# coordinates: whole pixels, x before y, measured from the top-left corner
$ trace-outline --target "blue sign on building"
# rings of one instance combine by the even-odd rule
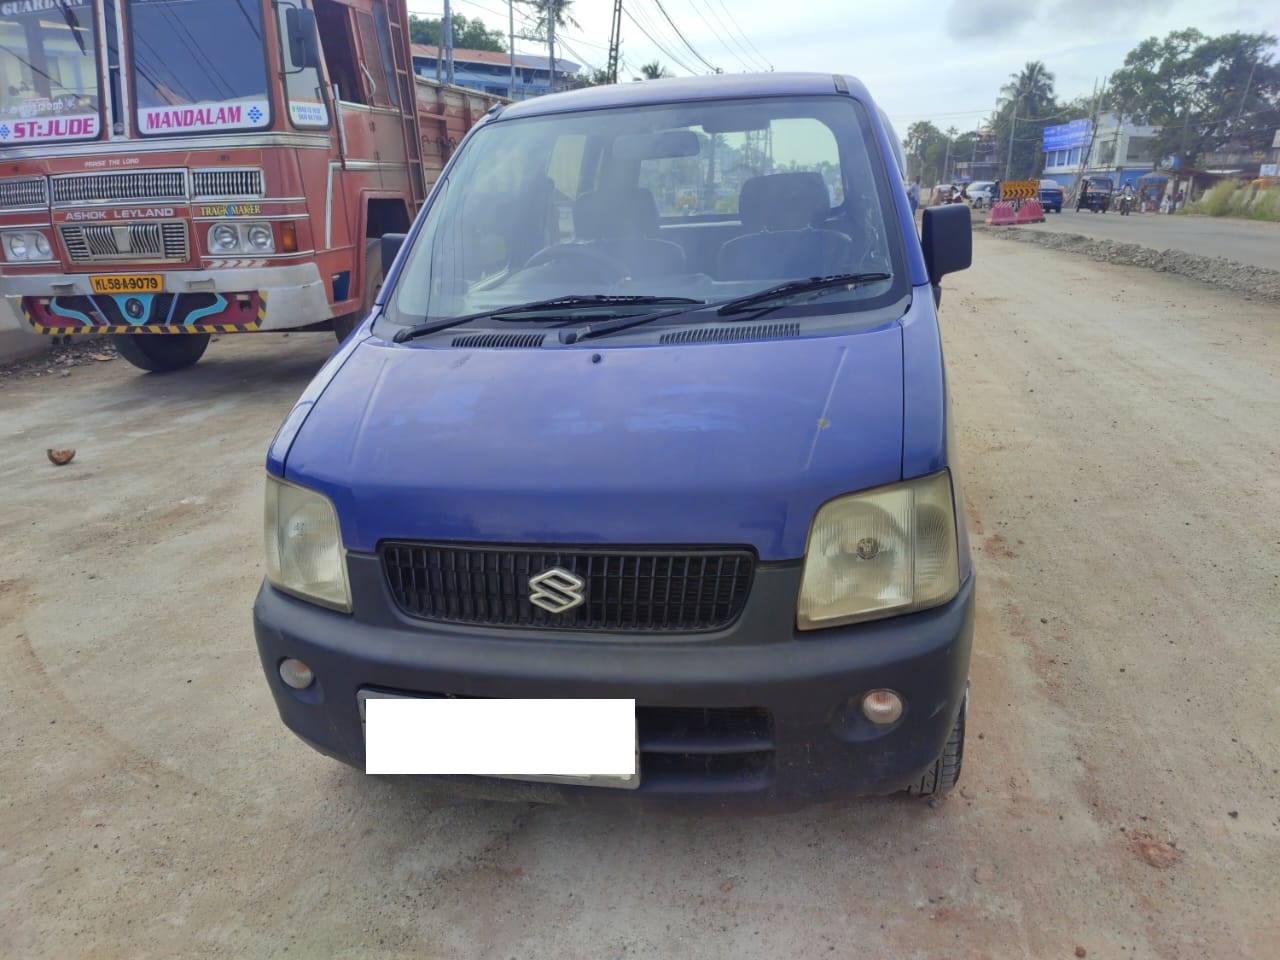
[[[1042,149],[1046,151],[1068,150],[1077,147],[1087,146],[1090,141],[1092,132],[1091,121],[1085,118],[1072,121],[1066,124],[1045,127],[1043,131],[1043,138]]]

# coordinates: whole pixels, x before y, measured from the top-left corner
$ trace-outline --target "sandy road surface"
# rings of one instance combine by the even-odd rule
[[[330,346],[324,337],[223,339],[195,371],[169,378],[142,377],[119,361],[78,368],[66,379],[13,379],[0,386],[0,830],[0,956],[7,958],[332,957],[542,958],[1034,957],[1191,958],[1280,957],[1280,651],[1275,642],[1280,613],[1280,324],[1273,307],[1234,300],[1177,279],[976,237],[979,265],[947,286],[945,326],[980,585],[970,738],[960,790],[936,806],[905,800],[874,801],[762,819],[658,818],[439,798],[417,782],[368,778],[315,755],[279,726],[253,650],[248,608],[259,578],[260,462],[274,426]],[[1031,276],[1054,276],[1065,297],[1028,299]],[[72,466],[51,467],[45,446],[77,446]]]

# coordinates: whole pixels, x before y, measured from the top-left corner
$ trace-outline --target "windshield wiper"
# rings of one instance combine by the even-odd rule
[[[684,308],[606,320],[577,329],[561,331],[561,343],[571,344],[659,320],[703,310],[716,309],[718,316],[747,311],[755,306],[756,310],[750,320],[782,304],[762,306],[770,301],[802,293],[841,286],[852,287],[861,283],[890,279],[889,273],[859,273],[838,275],[789,281],[744,297],[723,301],[704,303],[692,308]]]
[[[803,293],[838,287],[855,287],[861,284],[890,279],[892,274],[881,272],[841,274],[790,281],[765,289],[749,295],[724,302],[717,308],[717,314],[723,316],[739,313],[768,303],[775,300]]]
[[[59,0],[59,8],[67,25],[76,41],[82,55],[87,55],[87,52],[84,40],[80,34],[80,26],[77,18],[74,12],[70,8],[68,4],[68,0]]]
[[[544,313],[600,306],[638,306],[676,304],[699,305],[705,301],[682,297],[635,295],[571,295],[511,305],[461,316],[432,321],[401,329],[393,337],[394,342],[401,343],[477,320],[496,318],[506,318],[523,313]],[[535,318],[544,321],[563,319],[561,315]]]

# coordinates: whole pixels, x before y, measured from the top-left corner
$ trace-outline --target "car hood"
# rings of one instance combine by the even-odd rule
[[[840,494],[900,479],[903,442],[902,327],[892,322],[848,335],[735,343],[530,349],[467,349],[367,340],[355,349],[308,415],[286,457],[285,476],[329,495],[338,509],[346,548],[371,552],[384,538],[569,545],[618,544],[751,545],[764,560],[802,557],[812,515],[822,502]]]

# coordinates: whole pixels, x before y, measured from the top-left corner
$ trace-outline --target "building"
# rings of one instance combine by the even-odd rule
[[[998,154],[998,145],[994,133],[989,130],[981,130],[969,136],[968,157],[964,156],[967,148],[959,146],[952,164],[955,182],[962,183],[977,181],[993,181],[1000,178],[1002,166]]]
[[[1153,155],[1153,145],[1160,128],[1134,123],[1112,113],[1099,114],[1096,131],[1088,118],[1077,119],[1062,125],[1046,127],[1043,133],[1044,178],[1055,180],[1066,189],[1072,189],[1083,176],[1109,177],[1117,187],[1131,181],[1136,187],[1138,177],[1151,171],[1159,158]]]
[[[515,58],[515,86],[511,83],[512,55],[508,53],[453,48],[454,84],[517,100],[550,93],[550,62],[548,58],[516,53]],[[438,61],[442,77],[445,69],[439,46],[412,44],[411,51],[415,75],[435,80]],[[556,90],[576,85],[580,68],[579,64],[556,58]]]

